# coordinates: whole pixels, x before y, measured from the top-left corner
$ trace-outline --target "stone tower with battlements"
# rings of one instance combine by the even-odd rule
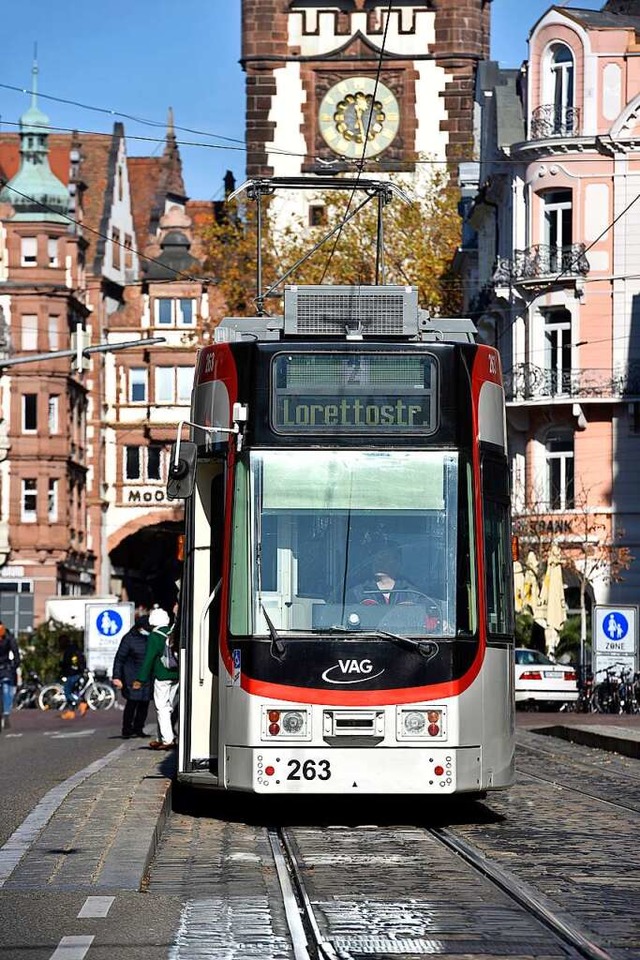
[[[302,174],[350,171],[364,158],[367,173],[416,170],[416,160],[425,156],[451,163],[452,173],[458,160],[470,158],[473,139],[473,97],[476,67],[489,53],[489,0],[427,0],[421,3],[406,0],[325,0],[242,0],[242,61],[246,76],[247,176],[294,176]]]

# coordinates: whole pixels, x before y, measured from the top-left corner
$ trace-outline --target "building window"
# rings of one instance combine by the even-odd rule
[[[119,270],[120,268],[120,231],[114,227],[112,230],[112,265],[114,269]]]
[[[318,204],[309,205],[309,226],[314,227],[325,226],[327,223],[327,217],[326,206]]]
[[[147,451],[147,476],[148,480],[162,480],[161,469],[161,463],[162,445],[156,444],[150,444]]]
[[[125,480],[132,481],[146,480],[151,481],[162,481],[162,459],[163,445],[151,443],[148,447],[134,446],[125,446],[124,474]]]
[[[177,403],[190,403],[194,372],[192,367],[177,367]]]
[[[147,401],[147,388],[148,376],[146,368],[131,368],[129,372],[130,380],[130,392],[129,396],[130,402],[141,403]]]
[[[159,298],[155,301],[156,305],[156,324],[159,326],[195,326],[195,300],[190,298],[168,299],[170,298]]]
[[[21,239],[21,265],[29,267],[37,265],[37,238],[33,237],[25,237]]]
[[[125,258],[125,269],[133,269],[133,237],[129,234],[125,234],[124,238]]]
[[[548,386],[549,395],[571,394],[571,314],[565,308],[557,308],[544,311],[545,362],[544,364]]]
[[[22,479],[21,507],[21,518],[22,522],[32,523],[37,521],[37,483],[36,479]]]
[[[50,395],[48,401],[48,423],[50,436],[59,433],[59,395]]]
[[[57,521],[58,517],[58,480],[50,478],[48,482],[48,519],[51,523]]]
[[[141,479],[141,458],[140,454],[141,448],[137,446],[125,446],[125,468],[124,472],[126,480],[137,480]]]
[[[573,126],[574,86],[574,65],[572,53],[568,47],[563,44],[557,44],[552,49],[550,64],[551,81],[553,92],[554,120],[554,133],[563,134]]]
[[[172,308],[173,300],[162,298],[156,301],[156,320],[158,325],[172,325]]]
[[[186,404],[190,403],[192,382],[193,382],[193,367],[165,367],[156,367],[155,374],[155,403]]]
[[[50,267],[56,267],[59,265],[58,254],[58,238],[48,238],[48,262]]]
[[[59,330],[60,330],[59,321],[60,320],[59,316],[51,315],[48,319],[48,330],[49,350],[54,351],[60,349]]]
[[[29,351],[36,350],[38,345],[38,320],[37,315],[23,315],[21,319],[21,347],[23,351]]]
[[[547,436],[545,446],[547,470],[548,501],[550,509],[556,510],[572,509],[575,505],[574,476],[574,438],[571,430],[551,430]]]
[[[155,373],[155,397],[156,403],[171,403],[175,402],[175,368],[171,367],[157,367]]]
[[[24,432],[37,432],[37,394],[23,394],[22,399],[22,426]]]
[[[548,250],[549,261],[546,272],[560,272],[570,268],[571,262],[572,232],[572,195],[571,190],[550,190],[543,195],[544,213],[544,242]]]

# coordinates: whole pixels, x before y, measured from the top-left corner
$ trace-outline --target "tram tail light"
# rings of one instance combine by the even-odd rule
[[[410,708],[399,708],[397,718],[397,739],[402,740],[410,740],[436,738],[441,739],[446,739],[446,708],[442,707],[434,708]]]

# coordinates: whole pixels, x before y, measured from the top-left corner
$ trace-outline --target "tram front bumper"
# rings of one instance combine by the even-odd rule
[[[225,750],[224,786],[228,789],[248,790],[261,793],[304,794],[336,794],[355,793],[378,794],[422,794],[441,795],[464,791],[482,790],[482,752],[480,747],[423,749],[399,748],[324,748],[320,747],[280,748],[229,747]]]

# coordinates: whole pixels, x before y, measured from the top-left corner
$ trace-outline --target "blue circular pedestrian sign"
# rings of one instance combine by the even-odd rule
[[[627,635],[629,628],[629,624],[627,619],[620,611],[611,611],[605,616],[603,624],[603,631],[607,639],[611,641],[622,641]]]
[[[97,617],[96,623],[98,632],[103,636],[110,637],[117,635],[121,630],[123,625],[123,621],[122,617],[118,611],[111,609],[107,609],[100,612]]]

